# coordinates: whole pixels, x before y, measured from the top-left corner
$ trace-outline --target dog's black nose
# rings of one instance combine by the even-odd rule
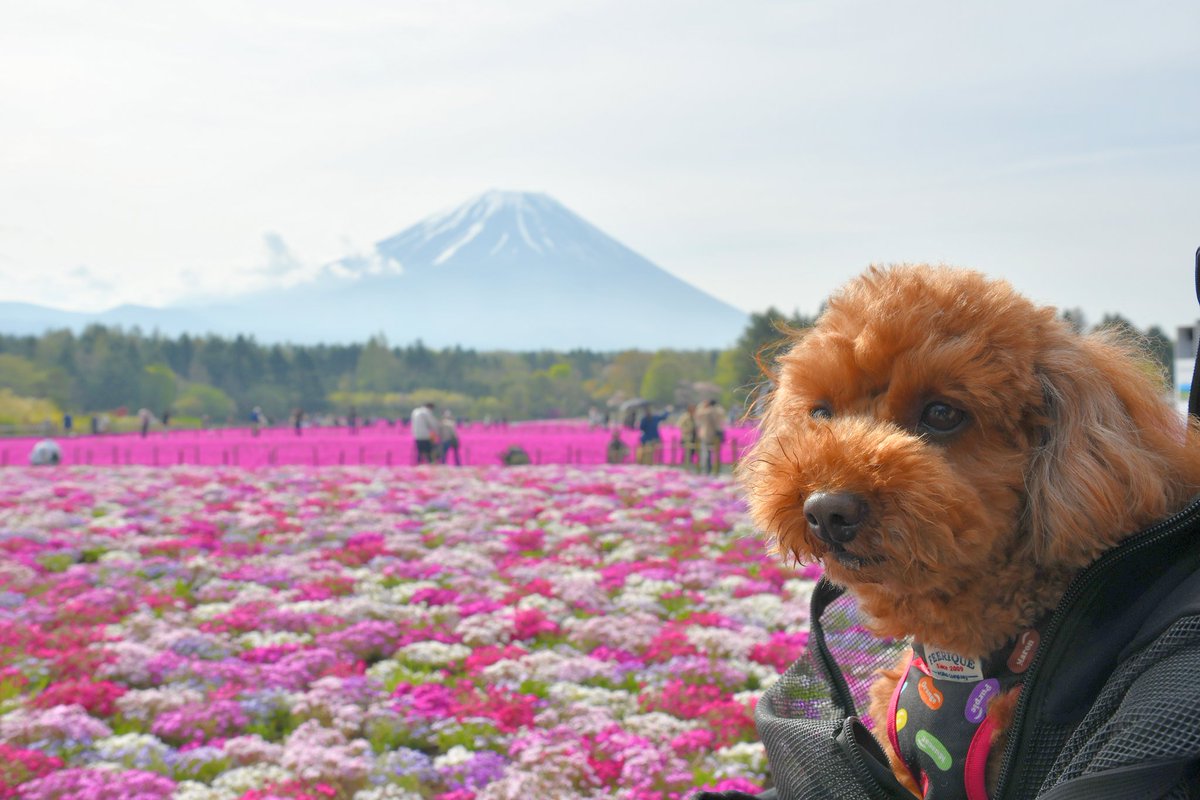
[[[862,497],[855,493],[841,491],[839,492],[815,492],[807,498],[803,508],[807,522],[815,535],[828,544],[843,545],[854,539],[858,532],[859,526],[867,512],[867,506]]]

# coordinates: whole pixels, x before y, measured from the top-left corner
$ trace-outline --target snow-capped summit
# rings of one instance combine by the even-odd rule
[[[560,255],[601,264],[607,259],[620,258],[631,252],[545,194],[492,190],[449,211],[432,216],[377,245],[380,256],[407,269],[484,259],[510,260],[533,258],[549,259]]]

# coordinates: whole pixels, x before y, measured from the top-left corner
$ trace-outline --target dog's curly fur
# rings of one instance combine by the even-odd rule
[[[792,332],[792,347],[780,358],[756,443],[738,469],[755,523],[770,536],[779,552],[802,562],[822,561],[828,578],[850,589],[880,635],[914,638],[965,655],[984,656],[1027,628],[1056,605],[1072,577],[1127,536],[1183,507],[1200,488],[1198,432],[1176,411],[1152,362],[1113,334],[1078,335],[1048,307],[1037,307],[1006,284],[970,270],[904,265],[870,269],[837,293],[812,329]],[[818,538],[805,516],[804,503],[814,492],[851,492],[865,500],[865,516],[854,539],[835,549]],[[880,724],[899,670],[885,672],[872,688],[872,715]],[[931,403],[947,425],[946,407],[963,412],[960,426],[947,434],[927,425]],[[1016,703],[1015,692],[994,701],[989,712],[1003,733]],[[897,774],[915,791],[896,754],[890,753]]]

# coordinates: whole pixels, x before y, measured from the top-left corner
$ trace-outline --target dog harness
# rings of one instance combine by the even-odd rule
[[[986,766],[995,724],[987,713],[991,700],[1021,685],[1022,677],[1034,659],[1040,636],[1036,628],[1026,631],[982,661],[915,642],[904,678],[899,682],[890,702],[887,729],[891,745],[904,761],[926,800],[988,800],[985,783]]]

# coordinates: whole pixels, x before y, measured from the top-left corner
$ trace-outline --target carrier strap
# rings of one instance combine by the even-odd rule
[[[1189,395],[1188,410],[1190,415],[1200,420],[1200,389],[1197,384],[1200,380],[1200,347],[1196,347],[1196,358]],[[1200,302],[1200,248],[1196,250],[1195,273],[1196,293],[1198,302]]]

